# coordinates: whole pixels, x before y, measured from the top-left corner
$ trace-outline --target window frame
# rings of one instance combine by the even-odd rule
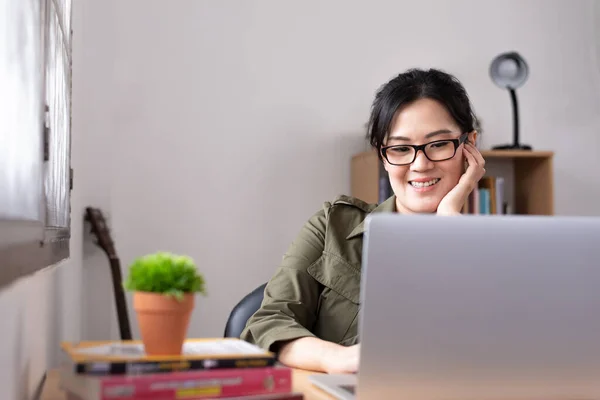
[[[41,192],[40,207],[42,211],[39,221],[0,218],[0,288],[11,284],[18,279],[54,265],[70,257],[71,196],[73,177],[73,171],[71,167],[71,134],[72,62],[71,1],[67,0],[66,7],[62,7],[57,0],[35,0],[39,7],[40,34],[39,49],[41,76],[41,126],[46,128],[40,134],[44,149],[40,155],[41,183]],[[50,62],[49,49],[50,22],[50,18],[56,18],[60,37],[53,38],[57,44],[64,47],[64,82],[67,95],[66,101],[67,119],[65,130],[58,134],[64,134],[67,145],[66,160],[53,157],[50,137],[54,132],[50,131],[46,134],[50,128],[45,108],[48,103],[48,84],[47,71]],[[65,191],[67,197],[65,206],[69,209],[60,211],[66,213],[67,226],[51,226],[46,223],[50,204],[47,197],[46,186],[49,179],[49,163],[67,163],[60,166],[66,168],[68,174]],[[69,29],[65,33],[65,24]],[[66,8],[69,15],[65,17]],[[47,153],[47,159],[43,153]]]

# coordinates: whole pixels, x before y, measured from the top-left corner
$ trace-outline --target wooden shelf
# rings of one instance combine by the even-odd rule
[[[553,156],[553,152],[549,151],[537,151],[515,150],[484,150],[480,152],[486,160],[491,158],[498,159],[503,159],[526,158],[530,159],[533,158],[548,158]]]
[[[486,160],[486,169],[493,174],[493,169],[501,164],[508,164],[508,170],[511,170],[512,190],[512,201],[513,213],[525,215],[554,215],[553,157],[555,152],[549,151],[507,150],[484,150],[480,152]]]
[[[554,151],[501,150],[482,150],[481,152],[486,161],[487,176],[503,176],[508,186],[504,200],[509,204],[513,214],[528,215],[554,215],[554,190],[553,163]],[[351,195],[369,203],[380,203],[382,195],[379,193],[384,189],[381,185],[387,184],[387,178],[386,173],[375,151],[367,151],[353,155],[351,162]]]

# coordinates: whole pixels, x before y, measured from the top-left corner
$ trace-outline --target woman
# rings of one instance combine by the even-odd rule
[[[358,321],[363,224],[365,217],[371,212],[434,213],[441,215],[459,215],[466,200],[484,174],[484,159],[474,145],[476,138],[476,120],[465,89],[454,77],[438,70],[410,70],[399,75],[383,86],[376,95],[372,108],[368,131],[371,145],[376,149],[388,174],[394,195],[379,205],[372,205],[348,196],[342,196],[329,203],[308,220],[284,256],[281,265],[267,285],[261,307],[250,319],[242,335],[243,339],[279,353],[279,361],[288,366],[331,373],[353,373],[358,369]]]

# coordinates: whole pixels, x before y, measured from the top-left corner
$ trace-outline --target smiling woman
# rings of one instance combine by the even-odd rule
[[[360,286],[364,221],[369,214],[380,212],[419,213],[435,213],[439,215],[459,215],[468,196],[485,173],[483,158],[474,145],[477,136],[475,118],[465,89],[453,76],[438,70],[411,70],[397,76],[383,86],[376,94],[368,127],[370,141],[388,173],[393,195],[379,204],[370,204],[353,197],[341,196],[327,203],[308,220],[284,256],[280,266],[266,286],[261,307],[249,320],[241,338],[279,353],[280,362],[293,367],[337,373],[356,372],[358,366]]]
[[[404,213],[420,213],[459,214],[468,196],[485,173],[483,158],[475,146],[477,122],[465,89],[455,77],[438,70],[411,70],[393,79],[381,88],[375,99],[369,125],[369,135],[371,144],[380,154],[396,199],[397,211]]]

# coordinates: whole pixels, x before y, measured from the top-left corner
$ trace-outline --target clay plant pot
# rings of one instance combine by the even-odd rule
[[[186,294],[180,302],[173,297],[156,293],[144,292],[134,292],[133,305],[136,312],[142,340],[147,355],[180,355],[188,330],[191,313],[195,304],[194,294]]]

